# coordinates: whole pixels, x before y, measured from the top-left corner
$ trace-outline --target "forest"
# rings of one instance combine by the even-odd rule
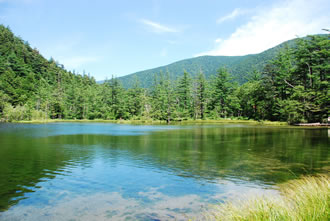
[[[219,67],[218,71],[208,78],[202,73],[188,73],[186,70],[182,76],[174,80],[170,77],[172,73],[155,73],[151,88],[142,88],[137,78],[132,87],[127,89],[123,87],[119,79],[114,77],[99,84],[88,74],[80,74],[65,70],[64,66],[52,59],[47,60],[35,48],[31,48],[27,41],[15,36],[8,27],[0,25],[0,120],[7,122],[27,120],[68,119],[102,119],[107,120],[124,119],[144,120],[149,119],[171,122],[192,119],[221,119],[225,118],[279,121],[285,121],[291,124],[302,122],[325,122],[330,114],[329,78],[330,62],[330,35],[315,35],[297,39],[294,45],[283,47],[272,61],[266,64],[261,71],[253,69],[246,73],[247,82],[241,85],[233,80],[226,67]]]

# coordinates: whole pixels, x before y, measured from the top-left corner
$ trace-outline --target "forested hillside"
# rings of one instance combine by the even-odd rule
[[[167,72],[152,76],[152,85],[147,89],[141,87],[143,82],[136,78],[130,89],[124,89],[120,81],[114,78],[98,85],[93,78],[86,75],[79,75],[67,71],[53,59],[47,60],[42,57],[36,49],[32,49],[28,43],[17,37],[7,28],[0,24],[0,121],[59,119],[151,119],[168,121],[190,119],[211,119],[228,118],[287,121],[291,123],[304,122],[322,122],[329,116],[329,97],[330,42],[329,35],[313,36],[303,39],[297,39],[294,47],[282,47],[273,60],[269,61],[262,70],[252,68],[241,73],[247,77],[247,82],[242,85],[236,84],[227,68],[221,68],[212,73],[213,77],[206,79],[204,72],[190,72],[188,68],[178,79],[173,80]],[[253,60],[249,60],[253,66]]]
[[[1,25],[0,28],[0,112],[5,120],[18,120],[36,118],[83,118],[87,117],[87,106],[86,104],[88,99],[93,100],[92,93],[92,88],[96,88],[96,84],[94,79],[87,76],[76,75],[63,69],[62,65],[58,64],[53,59],[47,60],[40,55],[37,49],[32,49],[28,43],[17,37],[7,28]]]
[[[275,58],[276,54],[286,45],[294,46],[294,40],[290,40],[275,47],[258,54],[254,54],[242,56],[204,56],[182,60],[171,64],[151,69],[138,72],[118,78],[123,82],[123,86],[126,88],[132,87],[136,78],[141,82],[141,87],[148,88],[152,85],[154,74],[169,73],[170,79],[175,80],[183,76],[184,71],[194,74],[202,72],[208,80],[212,75],[214,75],[219,68],[226,68],[232,77],[233,81],[237,82],[240,84],[247,82],[248,78],[247,74],[253,71],[253,70],[262,71],[265,65],[270,61]]]

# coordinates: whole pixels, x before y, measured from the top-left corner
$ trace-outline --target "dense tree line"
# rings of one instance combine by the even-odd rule
[[[299,39],[293,47],[287,47],[282,50],[273,61],[267,64],[263,71],[252,70],[247,74],[249,78],[248,82],[242,85],[235,83],[226,69],[221,67],[210,79],[206,79],[203,73],[192,73],[184,72],[183,76],[173,81],[169,73],[162,73],[154,76],[152,87],[148,89],[141,88],[139,80],[135,80],[133,87],[125,90],[118,78],[112,78],[101,84],[97,84],[94,78],[86,74],[80,75],[68,71],[53,59],[47,60],[42,57],[36,49],[32,49],[28,43],[13,35],[9,28],[0,25],[0,118],[4,121],[40,119],[151,119],[168,121],[191,119],[206,119],[233,118],[287,121],[291,123],[302,122],[321,122],[329,116],[329,63],[330,44],[329,35],[317,36],[311,36],[306,39]]]

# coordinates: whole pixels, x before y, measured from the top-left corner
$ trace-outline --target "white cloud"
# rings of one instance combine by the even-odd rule
[[[223,41],[223,39],[219,38],[218,37],[215,41],[215,43],[219,43]]]
[[[81,67],[81,66],[86,64],[89,63],[95,62],[99,60],[99,58],[98,57],[88,56],[74,56],[70,57],[63,57],[59,59],[59,63],[63,64],[67,69],[77,69]]]
[[[218,25],[219,24],[224,22],[228,20],[231,20],[237,17],[242,14],[244,14],[244,11],[240,10],[242,9],[237,8],[235,9],[229,14],[222,17],[217,20]]]
[[[326,0],[316,0],[312,1],[304,0],[285,0],[269,8],[259,9],[253,17],[246,23],[237,28],[234,33],[231,34],[229,38],[217,43],[215,48],[209,51],[198,54],[194,56],[211,55],[244,55],[248,54],[259,53],[267,49],[275,46],[287,40],[292,39],[298,36],[302,37],[309,34],[323,33],[321,29],[329,27],[330,16],[329,12],[330,6]]]
[[[147,26],[152,32],[159,33],[174,33],[179,32],[178,30],[170,27],[168,27],[164,25],[154,22],[150,20],[145,19],[141,19],[140,22]]]

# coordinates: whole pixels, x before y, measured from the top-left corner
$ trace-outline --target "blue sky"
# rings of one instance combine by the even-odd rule
[[[263,0],[233,0],[229,1],[217,0],[129,0],[114,1],[110,0],[0,0],[0,23],[10,27],[12,31],[38,49],[48,60],[51,56],[69,70],[75,70],[79,73],[89,73],[98,80],[109,78],[113,75],[118,77],[138,71],[165,65],[179,60],[204,55],[242,55],[260,52],[292,38],[309,34],[325,33],[321,28],[330,28],[330,2],[326,0],[275,0],[271,1]]]

